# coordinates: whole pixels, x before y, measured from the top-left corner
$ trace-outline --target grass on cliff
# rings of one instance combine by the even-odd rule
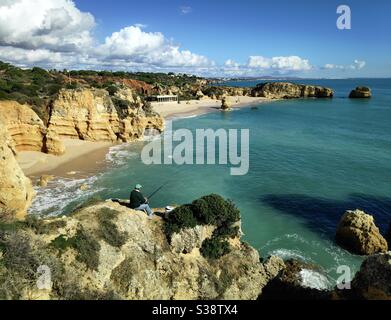
[[[89,269],[94,270],[98,270],[99,264],[99,254],[101,247],[98,241],[88,233],[82,228],[79,228],[75,236],[71,238],[66,238],[62,235],[58,237],[52,242],[52,246],[58,250],[62,253],[69,248],[75,249],[77,253],[76,259],[80,262],[85,264]]]
[[[215,194],[212,194],[196,200],[191,204],[184,205],[177,208],[166,217],[165,222],[165,233],[169,240],[174,233],[179,233],[181,230],[194,228],[198,225],[212,225],[217,227],[211,239],[204,241],[201,252],[205,258],[217,259],[229,253],[229,245],[227,239],[238,235],[239,228],[231,226],[240,220],[240,212],[236,207],[233,202]]]
[[[114,247],[121,248],[127,241],[129,236],[128,233],[119,231],[117,225],[113,221],[118,216],[118,212],[107,208],[103,208],[97,213],[99,224],[99,234],[102,239],[110,245]]]

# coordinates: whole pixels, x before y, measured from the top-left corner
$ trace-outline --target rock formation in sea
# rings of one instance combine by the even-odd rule
[[[318,86],[313,86],[282,82],[276,82],[274,83],[266,83],[257,85],[252,91],[252,96],[257,97],[263,97],[271,99],[285,99],[308,98],[331,98],[335,95],[332,89]]]
[[[56,155],[60,155],[64,153],[65,147],[55,132],[47,129],[44,123],[29,105],[22,105],[15,101],[0,101],[0,119],[6,127],[14,143],[16,151],[34,151],[43,152]]]
[[[337,243],[352,253],[360,255],[372,255],[378,253],[383,253],[388,251],[388,245],[386,240],[380,233],[379,229],[375,224],[373,216],[369,215],[364,212],[359,210],[347,211],[340,221],[337,229],[336,238]]]
[[[318,266],[307,263],[297,260],[289,260],[284,262],[284,266],[280,271],[276,277],[269,282],[263,290],[260,299],[265,300],[327,300],[331,298],[331,293],[329,290],[329,281],[326,276]]]
[[[241,241],[236,229],[227,238],[227,245],[222,253],[213,246],[209,246],[212,238],[222,242],[221,230],[212,224],[185,228],[172,234],[170,239],[167,235],[167,220],[157,217],[151,221],[144,212],[138,212],[112,202],[101,202],[80,209],[68,217],[40,220],[32,217],[25,222],[25,227],[11,231],[0,232],[1,251],[0,275],[3,283],[0,287],[0,298],[25,299],[116,299],[147,300],[218,299],[251,300],[256,299],[269,281],[276,276],[284,265],[281,259],[274,257],[261,264],[258,251]],[[41,265],[47,265],[52,273],[52,285],[50,290],[38,291],[34,279],[36,268]]]
[[[232,106],[232,102],[228,96],[224,96],[222,99],[221,110],[226,111],[230,110]]]
[[[32,201],[34,194],[31,182],[24,174],[15,158],[16,150],[14,141],[9,134],[4,123],[0,119],[0,220],[7,220],[16,218],[21,220],[26,214],[26,212]]]
[[[359,271],[356,275],[352,283],[352,289],[356,298],[371,300],[391,300],[391,251],[386,253],[378,254],[368,257],[363,263]]]
[[[138,103],[131,100],[121,100],[124,104],[115,104],[107,91],[98,89],[87,89],[65,90],[60,91],[58,97],[53,103],[51,107],[51,114],[48,126],[49,130],[55,133],[61,138],[66,138],[86,140],[90,141],[129,142],[142,140],[146,129],[155,129],[161,132],[164,127],[164,120],[158,114],[147,114]],[[126,94],[122,91],[120,97],[125,98]],[[131,96],[127,99],[133,99]]]
[[[370,98],[372,97],[372,93],[370,88],[366,87],[357,87],[356,89],[352,90],[349,96],[349,98],[354,99],[366,98]]]

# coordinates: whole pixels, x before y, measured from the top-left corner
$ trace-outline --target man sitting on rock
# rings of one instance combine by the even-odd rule
[[[131,193],[130,198],[130,208],[134,209],[134,210],[147,212],[148,215],[151,220],[153,217],[153,213],[148,203],[148,199],[143,196],[140,190],[142,189],[142,185],[138,184],[137,184],[135,188]]]

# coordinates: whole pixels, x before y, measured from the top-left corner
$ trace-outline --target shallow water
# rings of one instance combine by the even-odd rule
[[[349,265],[355,273],[363,258],[352,255],[335,245],[333,240],[338,221],[345,210],[358,208],[374,215],[383,232],[391,219],[391,80],[357,80],[314,80],[306,82],[333,87],[337,96],[331,100],[300,100],[282,101],[259,105],[258,110],[242,109],[228,114],[212,113],[193,118],[183,119],[174,121],[174,128],[187,128],[193,131],[200,128],[250,128],[250,172],[245,176],[230,176],[228,166],[167,166],[163,165],[147,166],[140,161],[140,152],[144,143],[114,147],[107,159],[112,167],[106,172],[87,181],[91,185],[89,193],[80,192],[79,188],[85,181],[60,183],[53,181],[49,190],[38,190],[39,195],[31,212],[60,214],[69,212],[79,203],[94,194],[107,198],[127,198],[132,187],[137,183],[143,183],[146,196],[165,182],[165,189],[151,200],[154,207],[186,203],[206,194],[217,193],[233,200],[241,210],[246,241],[259,250],[263,257],[273,254],[286,258],[294,257],[322,265],[329,277],[329,286],[335,284],[337,266]],[[346,98],[356,85],[369,85],[373,90],[374,98],[370,100],[350,100]],[[254,85],[254,83],[241,83],[238,85]]]

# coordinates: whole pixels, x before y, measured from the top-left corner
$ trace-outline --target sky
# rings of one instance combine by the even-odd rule
[[[23,67],[38,66],[46,68],[173,72],[189,73],[205,76],[233,77],[262,76],[292,76],[312,78],[391,77],[391,1],[385,0],[273,0],[105,0],[0,0],[0,59]],[[351,28],[342,30],[337,27],[337,21],[343,13],[336,13],[340,5],[348,6],[351,13]]]

